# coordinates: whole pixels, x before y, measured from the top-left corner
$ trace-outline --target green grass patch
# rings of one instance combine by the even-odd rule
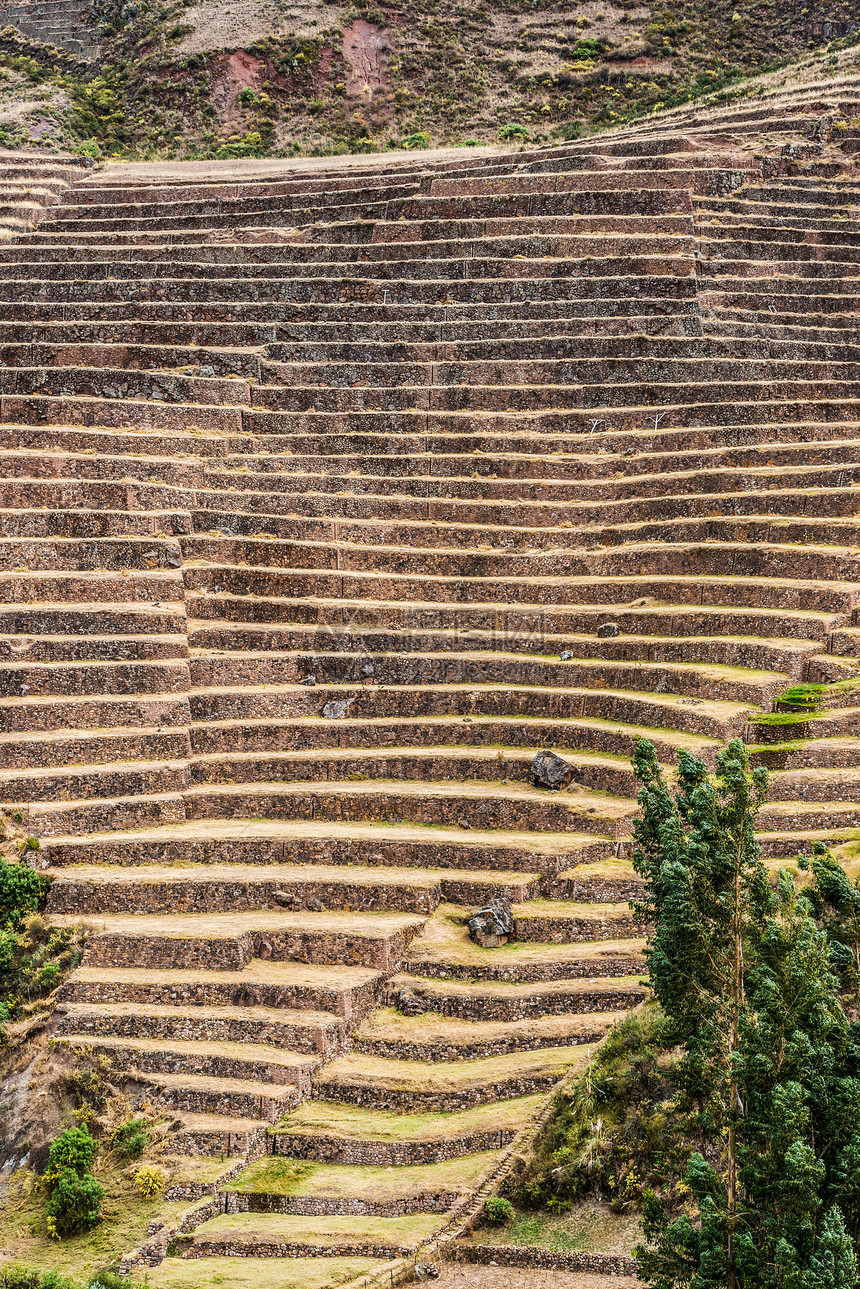
[[[522,1126],[535,1111],[544,1098],[540,1095],[509,1099],[501,1103],[492,1103],[453,1113],[406,1114],[380,1110],[371,1110],[345,1103],[316,1100],[303,1103],[275,1130],[291,1133],[312,1133],[352,1140],[356,1139],[382,1141],[413,1141],[453,1139],[471,1132],[516,1129]]]
[[[456,1192],[467,1191],[497,1157],[497,1152],[485,1152],[433,1164],[396,1167],[372,1167],[327,1165],[284,1157],[268,1156],[253,1163],[228,1190],[241,1193],[252,1193],[384,1199],[442,1190]]]
[[[513,1220],[506,1226],[481,1227],[475,1234],[475,1241],[497,1244],[546,1249],[558,1252],[573,1251],[629,1255],[640,1234],[638,1214],[615,1214],[606,1205],[592,1200],[587,1200],[562,1213],[534,1212],[516,1208]]]
[[[346,1239],[350,1242],[364,1240],[396,1246],[413,1244],[430,1237],[446,1221],[443,1214],[423,1214],[395,1217],[336,1216],[326,1215],[303,1216],[257,1213],[222,1214],[200,1225],[195,1232],[198,1239],[240,1235],[244,1238],[272,1239],[283,1242],[302,1241],[318,1246],[335,1246]]]
[[[787,689],[777,697],[776,703],[815,710],[820,709],[823,698],[827,690],[827,686],[820,684],[805,683],[796,685]]]

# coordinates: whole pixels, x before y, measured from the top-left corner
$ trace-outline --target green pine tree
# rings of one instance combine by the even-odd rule
[[[767,791],[764,771],[750,772],[747,748],[735,740],[719,756],[714,780],[703,764],[682,752],[675,792],[663,780],[653,747],[640,741],[633,762],[642,785],[634,864],[647,889],[639,910],[654,921],[647,956],[655,992],[684,1053],[678,1069],[687,1094],[698,1109],[702,1149],[689,1159],[686,1181],[693,1200],[692,1214],[671,1220],[653,1195],[646,1201],[641,1265],[654,1289],[818,1289],[826,1283],[835,1289],[854,1284],[854,1245],[860,1220],[860,1138],[860,1056],[857,1030],[842,1010],[830,939],[814,918],[825,896],[800,894],[787,873],[772,890],[753,833],[755,812]],[[830,867],[826,869],[827,891],[845,894]]]
[[[846,1229],[841,1211],[835,1206],[828,1211],[823,1220],[816,1250],[812,1258],[809,1276],[807,1280],[807,1289],[855,1289],[858,1273],[857,1259],[853,1243]]]

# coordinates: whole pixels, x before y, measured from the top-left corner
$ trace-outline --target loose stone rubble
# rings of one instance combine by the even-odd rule
[[[251,1164],[183,1219],[179,1234],[161,1230],[125,1263],[148,1262],[166,1286],[173,1257],[357,1258],[368,1276],[455,1224],[465,1197],[487,1180],[557,1080],[580,1065],[613,1022],[643,999],[643,928],[628,905],[640,890],[627,858],[636,800],[629,759],[636,737],[647,735],[670,771],[682,747],[711,763],[726,739],[742,734],[774,775],[759,822],[764,853],[775,862],[819,837],[838,843],[860,828],[858,427],[856,81],[712,109],[690,106],[626,130],[546,150],[460,158],[369,158],[366,166],[189,181],[178,166],[136,180],[61,158],[0,155],[10,176],[29,168],[57,200],[29,206],[0,250],[3,651],[1,808],[24,810],[50,861],[52,918],[98,921],[84,961],[64,986],[54,1024],[59,1042],[104,1053],[176,1119],[172,1150]],[[318,1165],[283,1208],[264,1170],[270,1154]],[[570,783],[549,793],[531,781],[535,754],[550,752],[572,768]],[[469,939],[475,910],[511,909],[491,948]],[[774,703],[799,682],[820,685],[811,704]],[[375,1192],[359,1169],[385,1171]]]

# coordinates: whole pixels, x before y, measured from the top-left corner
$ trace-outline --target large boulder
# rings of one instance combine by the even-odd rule
[[[511,902],[505,898],[501,898],[480,909],[468,919],[467,925],[470,938],[482,947],[498,947],[506,942],[513,933],[514,927]]]
[[[560,756],[550,751],[545,750],[537,753],[532,761],[530,770],[534,786],[556,791],[567,786],[573,778],[574,768]]]

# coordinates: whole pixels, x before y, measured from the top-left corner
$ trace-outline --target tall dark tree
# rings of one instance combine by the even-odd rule
[[[841,1008],[828,934],[816,924],[814,900],[799,892],[786,873],[772,890],[754,835],[754,816],[766,793],[766,772],[750,769],[746,747],[736,739],[719,755],[713,780],[702,763],[682,752],[675,792],[665,783],[651,745],[640,741],[633,762],[642,785],[634,864],[647,889],[639,909],[654,922],[647,952],[652,982],[675,1039],[684,1049],[678,1070],[687,1093],[698,1109],[703,1149],[690,1158],[687,1181],[694,1204],[692,1215],[670,1220],[654,1196],[646,1204],[641,1264],[654,1289],[820,1289],[854,1289],[857,1273],[855,1241],[860,1215],[860,1188],[853,1165],[860,1159],[860,1062],[856,1030]]]

